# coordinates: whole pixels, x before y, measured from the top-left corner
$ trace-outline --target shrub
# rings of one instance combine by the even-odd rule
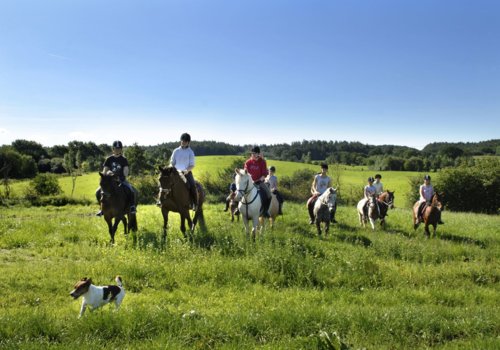
[[[450,210],[492,213],[498,213],[500,206],[500,160],[493,157],[476,160],[475,166],[465,166],[457,168],[444,169],[435,185],[445,193],[445,201],[447,206]]]
[[[156,203],[156,200],[159,188],[159,182],[157,177],[152,175],[145,175],[143,176],[138,176],[130,177],[129,180],[130,182],[139,193],[138,202],[140,204],[152,204]]]
[[[30,183],[28,190],[31,189],[38,195],[40,196],[57,195],[61,193],[62,191],[56,176],[52,174],[38,174]]]
[[[281,178],[279,187],[284,199],[297,202],[305,202],[310,196],[310,190],[313,179],[316,172],[310,169],[302,169],[294,172],[294,173],[291,177],[285,176]]]

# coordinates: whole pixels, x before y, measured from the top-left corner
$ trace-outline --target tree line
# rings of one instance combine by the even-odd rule
[[[330,164],[362,165],[376,171],[436,171],[443,168],[472,165],[476,156],[500,155],[500,139],[475,143],[432,143],[419,150],[410,147],[391,145],[369,145],[358,142],[313,140],[260,146],[265,155],[269,159],[307,163],[325,161]],[[46,147],[34,141],[24,140],[17,140],[8,145],[0,146],[0,168],[3,177],[20,179],[25,178],[32,178],[39,173],[70,173],[75,169],[84,172],[99,171],[102,167],[103,160],[112,152],[109,144],[98,145],[92,142],[71,141],[66,145]],[[176,141],[152,146],[142,146],[135,144],[126,146],[124,151],[129,161],[132,172],[136,174],[153,171],[160,164],[165,164],[170,157],[172,150],[180,144]],[[222,142],[210,141],[193,141],[191,145],[196,155],[245,155],[253,145],[233,145]]]

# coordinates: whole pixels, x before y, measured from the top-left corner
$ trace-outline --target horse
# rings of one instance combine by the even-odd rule
[[[238,208],[242,215],[247,237],[249,234],[249,220],[251,219],[253,224],[252,235],[253,240],[255,240],[256,232],[259,228],[259,219],[262,204],[258,188],[253,182],[251,177],[246,170],[241,170],[237,168],[235,169],[236,177],[235,175],[236,193],[235,200],[239,201]]]
[[[272,193],[271,202],[270,201],[269,212],[269,219],[271,230],[274,226],[274,223],[279,212],[279,203],[276,194]]]
[[[235,200],[236,192],[232,192],[229,196],[229,208],[231,216],[231,220],[233,223],[236,216],[238,222],[240,219],[240,213],[238,209],[238,201]]]
[[[124,225],[125,236],[130,231],[137,231],[137,223],[136,214],[130,214],[130,204],[128,200],[128,196],[124,187],[120,185],[119,177],[116,175],[106,175],[99,171],[101,177],[100,181],[101,195],[100,203],[103,216],[108,226],[110,237],[111,238],[110,243],[114,245],[114,239],[117,228],[121,220]],[[128,227],[127,224],[127,220],[126,215],[128,218]],[[115,219],[113,224],[113,218]]]
[[[198,197],[198,201],[193,219],[192,220],[189,212],[191,204],[189,190],[187,186],[187,182],[183,174],[178,171],[175,167],[171,166],[165,168],[159,167],[160,173],[159,181],[160,185],[160,196],[161,210],[163,218],[163,241],[166,241],[167,234],[168,216],[170,211],[179,213],[181,220],[180,229],[186,239],[192,240],[192,234],[198,221],[203,219],[203,205],[205,198],[205,193],[203,187],[199,182],[195,181],[197,187]],[[187,236],[185,222],[187,221],[189,227],[190,233],[189,237]]]
[[[319,236],[321,236],[321,222],[325,223],[325,235],[327,235],[329,231],[329,228],[332,217],[335,213],[337,193],[336,189],[330,186],[324,193],[319,196],[315,202],[313,210],[314,215],[315,219],[315,223]]]
[[[385,229],[385,218],[387,215],[388,209],[394,208],[394,195],[395,191],[385,191],[378,196],[378,199],[374,196],[370,197],[368,201],[368,209],[366,213],[363,204],[365,203],[363,199],[359,201],[357,207],[360,224],[364,227],[366,227],[366,223],[369,218],[372,230],[375,230],[375,223],[377,219],[381,219],[380,225]]]
[[[440,216],[440,212],[444,209],[441,201],[444,194],[435,192],[429,204],[431,205],[427,204],[424,207],[422,216],[425,226],[424,230],[427,237],[431,236],[430,235],[429,226],[433,226],[433,235],[436,236],[436,230]],[[416,213],[421,202],[416,202],[414,206],[413,215],[414,231],[418,228],[421,221],[417,222],[417,217],[418,213]]]

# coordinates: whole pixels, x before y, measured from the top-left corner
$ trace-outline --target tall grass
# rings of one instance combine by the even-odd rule
[[[447,225],[438,227],[438,237],[426,239],[421,231],[412,231],[410,211],[405,209],[390,210],[387,231],[360,229],[353,207],[339,207],[336,224],[328,237],[317,238],[314,227],[307,224],[307,214],[304,205],[285,203],[284,216],[279,218],[273,231],[268,229],[254,243],[245,237],[242,222],[231,223],[221,204],[205,206],[207,230],[197,230],[194,245],[185,243],[180,232],[178,215],[171,214],[167,246],[161,244],[162,219],[159,209],[153,206],[142,206],[138,214],[139,230],[136,236],[125,237],[120,226],[116,246],[108,246],[109,237],[104,221],[92,215],[96,207],[70,206],[62,208],[3,208],[0,218],[0,348],[22,349],[91,347],[95,348],[182,349],[308,349],[329,348],[326,339],[336,339],[354,349],[427,349],[492,349],[500,347],[499,284],[499,216],[447,213],[442,214]],[[68,293],[79,278],[87,276],[99,284],[112,284],[116,274],[122,275],[127,293],[119,313],[106,306],[77,320],[80,301],[73,301]]]

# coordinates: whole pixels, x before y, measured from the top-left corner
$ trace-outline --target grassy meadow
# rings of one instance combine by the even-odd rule
[[[115,246],[110,246],[105,220],[94,216],[98,204],[57,207],[0,207],[0,349],[71,349],[83,347],[141,349],[500,349],[500,268],[499,216],[443,212],[444,226],[439,226],[437,237],[425,239],[422,226],[415,232],[412,227],[410,209],[405,208],[404,194],[409,190],[408,178],[417,174],[398,172],[382,172],[385,187],[396,191],[396,209],[390,211],[385,231],[360,228],[354,206],[339,206],[336,224],[328,236],[319,238],[310,224],[304,204],[285,203],[284,216],[279,218],[273,230],[267,228],[254,243],[246,237],[241,222],[231,222],[222,204],[205,204],[206,228],[197,227],[194,244],[187,244],[180,233],[178,214],[170,214],[168,241],[165,246],[161,241],[162,221],[160,210],[152,205],[138,206],[139,231],[126,237],[120,225]],[[88,276],[98,285],[114,284],[116,274],[122,275],[127,294],[118,313],[109,305],[77,319],[81,301],[73,301],[69,293],[77,279]],[[329,172],[340,171],[342,186],[363,186],[371,171],[357,167],[331,167]],[[87,174],[77,178],[74,197],[93,200],[99,174]],[[197,173],[208,172],[213,174],[232,163],[234,157],[197,157]],[[277,168],[277,176],[290,176],[300,168],[318,169],[313,165],[285,162],[267,161]],[[13,183],[13,195],[23,195],[28,181]],[[64,194],[71,194],[71,177],[60,177]]]
[[[162,220],[159,209],[153,206],[141,206],[138,214],[139,232],[126,238],[120,226],[115,247],[108,245],[109,237],[104,220],[93,215],[98,206],[78,206],[31,208],[1,208],[0,220],[0,349],[73,349],[82,347],[140,349],[340,349],[342,343],[345,349],[496,349],[500,347],[499,280],[499,217],[474,214],[443,213],[446,225],[438,228],[438,238],[425,239],[421,228],[413,232],[409,209],[397,209],[390,212],[386,231],[359,228],[354,207],[339,207],[338,222],[327,237],[318,238],[303,205],[285,203],[284,213],[273,230],[268,229],[253,243],[245,237],[242,222],[231,223],[221,204],[205,205],[206,230],[197,229],[195,244],[185,243],[180,232],[178,215],[171,215],[167,245],[160,244]],[[108,305],[77,320],[81,300],[73,301],[68,292],[79,278],[87,276],[100,285],[113,284],[117,273],[122,276],[127,293],[120,311],[116,312]]]

